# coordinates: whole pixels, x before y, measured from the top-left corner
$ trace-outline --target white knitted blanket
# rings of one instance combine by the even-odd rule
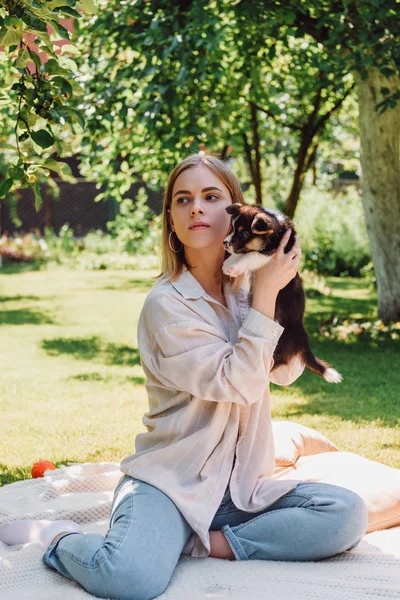
[[[166,591],[160,596],[158,600],[319,600],[400,599],[400,527],[367,534],[356,549],[333,558],[315,562],[233,561],[208,558],[200,559],[182,555]],[[118,463],[87,464],[65,467],[50,472],[43,478],[18,482],[0,488],[0,524],[19,518],[73,519],[81,524],[85,532],[106,533],[114,489],[121,476]],[[63,577],[42,562],[42,550],[36,543],[8,547],[0,542],[0,600],[86,600],[92,597],[78,584]]]

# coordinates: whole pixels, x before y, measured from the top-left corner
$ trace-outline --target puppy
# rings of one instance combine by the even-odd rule
[[[252,272],[264,265],[271,259],[277,249],[286,230],[291,229],[291,235],[284,251],[288,253],[291,249],[295,241],[295,227],[288,217],[278,211],[263,208],[257,205],[247,205],[236,203],[227,207],[226,211],[232,215],[232,230],[230,234],[224,241],[224,246],[231,255],[223,264],[223,271],[227,276],[238,277],[238,284],[231,286],[234,291],[242,284],[249,292],[249,304],[252,304],[253,295],[252,290],[253,277]],[[286,364],[293,356],[300,355],[307,369],[321,376],[330,383],[338,383],[342,380],[342,376],[326,362],[315,357],[309,346],[309,338],[304,326],[303,319],[305,307],[305,295],[301,279],[298,273],[279,293],[276,304],[275,319],[284,327],[284,331],[278,342],[274,357],[274,365],[272,371],[281,365]]]

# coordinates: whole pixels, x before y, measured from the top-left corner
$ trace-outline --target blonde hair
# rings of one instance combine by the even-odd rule
[[[161,273],[152,279],[158,279],[165,276],[169,281],[176,281],[182,272],[184,265],[189,268],[184,255],[184,247],[181,243],[181,249],[177,252],[172,251],[169,244],[169,237],[172,230],[168,217],[168,210],[171,207],[173,187],[176,180],[181,173],[186,170],[200,165],[204,165],[214,173],[228,189],[231,195],[232,203],[239,203],[244,204],[243,194],[239,182],[233,172],[219,159],[213,155],[202,152],[189,156],[179,163],[170,173],[164,194],[161,245]],[[222,273],[222,282],[231,282],[234,279]],[[177,242],[180,243],[175,233],[171,237],[171,242],[174,247]],[[225,259],[231,256],[226,250],[225,255]],[[239,281],[236,281],[234,288],[238,288]],[[241,276],[235,279],[240,280]]]

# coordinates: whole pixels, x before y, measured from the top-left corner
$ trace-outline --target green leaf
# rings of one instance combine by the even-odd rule
[[[41,31],[37,29],[29,29],[29,27],[26,31],[27,33],[31,33],[37,35],[44,44],[50,48],[52,48],[52,43],[48,34],[47,31]]]
[[[33,185],[32,183],[32,188],[34,192],[35,202],[35,208],[37,212],[40,210],[43,200],[38,183],[36,181]]]
[[[30,49],[28,49],[29,54],[32,61],[33,61],[35,65],[37,70],[39,71],[41,66],[41,61],[39,55],[35,52]]]
[[[79,4],[87,14],[94,14],[98,11],[97,10],[94,0],[80,0]]]
[[[80,18],[81,16],[78,12],[70,7],[62,6],[64,7],[58,7],[53,10],[53,12],[58,13],[66,14],[71,16],[72,17],[76,18]]]
[[[86,126],[86,122],[84,117],[81,111],[78,110],[73,108],[65,108],[64,106],[64,110],[77,121],[82,128],[84,130]]]
[[[0,198],[6,196],[11,188],[13,184],[13,179],[9,178],[4,181],[4,182],[0,184]]]
[[[54,10],[56,8],[63,6],[69,6],[68,0],[51,0],[51,1],[47,3],[48,7],[50,10]]]
[[[53,20],[50,23],[50,24],[56,32],[61,38],[69,40],[70,39],[70,35],[68,30],[63,26],[59,23]]]
[[[10,103],[11,102],[11,98],[8,95],[4,90],[0,90],[0,106],[6,105]]]
[[[76,178],[72,174],[70,166],[66,163],[52,159],[47,159],[41,166],[44,168],[51,170],[59,174],[61,179],[70,183],[75,183],[77,182]]]
[[[79,55],[80,53],[78,49],[74,45],[70,44],[64,44],[61,49],[62,50],[62,54],[68,54]]]
[[[65,69],[58,64],[57,60],[53,59],[49,59],[45,65],[45,71],[51,75],[61,75],[70,76],[70,75],[69,71]]]
[[[40,146],[40,147],[45,148],[49,147],[53,145],[55,141],[52,135],[47,131],[43,129],[42,130],[34,131],[31,132],[31,136],[34,142]]]
[[[15,65],[16,68],[21,69],[25,68],[29,61],[31,60],[30,55],[27,49],[25,48],[19,50],[17,59]]]
[[[0,46],[6,47],[19,44],[22,38],[22,32],[11,29],[2,28],[0,31]]]
[[[73,73],[77,73],[78,67],[77,69],[77,65],[72,58],[63,58],[63,64],[64,64],[66,69],[69,69]],[[66,72],[69,76],[71,74],[67,72]]]
[[[61,90],[62,94],[68,96],[68,97],[72,96],[72,87],[70,83],[65,79],[61,77],[57,76],[52,79],[52,80]]]

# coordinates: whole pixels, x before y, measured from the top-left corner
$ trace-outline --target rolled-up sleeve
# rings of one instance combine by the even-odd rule
[[[243,405],[249,405],[258,401],[262,396],[269,383],[269,375],[276,346],[284,328],[279,324],[251,307],[238,332],[239,342],[233,344],[228,341],[221,330],[200,318],[186,318],[164,325],[154,332],[154,349],[151,356],[147,358],[147,367],[156,371],[155,374],[162,383],[178,390],[185,391],[200,399],[216,402],[232,402]]]
[[[301,376],[305,368],[305,366],[299,355],[291,358],[287,365],[281,365],[272,370],[269,374],[269,381],[277,385],[286,386],[292,384],[295,380]]]

